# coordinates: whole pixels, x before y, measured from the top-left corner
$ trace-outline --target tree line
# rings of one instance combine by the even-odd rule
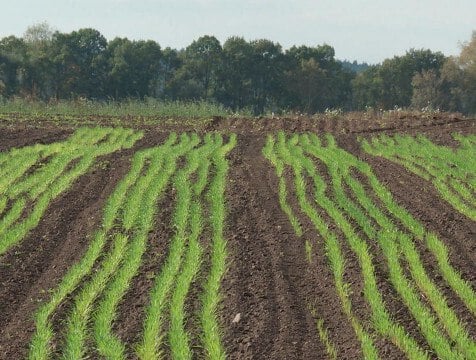
[[[368,108],[387,109],[412,107],[476,113],[476,30],[472,35],[471,40],[463,45],[460,56],[447,57],[441,53],[423,49],[410,49],[405,55],[392,57],[375,66],[336,60],[334,48],[327,44],[315,46],[295,46],[285,50],[278,43],[265,39],[248,41],[241,37],[230,37],[222,44],[213,36],[202,36],[183,49],[161,48],[156,41],[132,40],[117,37],[109,42],[98,30],[88,28],[66,33],[54,31],[45,22],[28,28],[23,37],[10,36],[0,39],[0,98],[18,97],[45,101],[82,98],[97,100],[113,100],[155,98],[167,101],[205,100],[219,103],[233,110],[247,108],[258,114],[268,111],[286,110],[307,113],[323,112],[327,109],[360,110]]]

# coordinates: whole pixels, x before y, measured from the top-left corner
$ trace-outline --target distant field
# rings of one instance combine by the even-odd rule
[[[242,118],[213,110],[194,119],[180,114],[157,116],[145,113],[134,117],[111,113],[18,113],[11,109],[0,116],[0,322],[0,359],[203,359],[476,359],[476,132],[476,120],[441,114],[329,114],[319,117]]]

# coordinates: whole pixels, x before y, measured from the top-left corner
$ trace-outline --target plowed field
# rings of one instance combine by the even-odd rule
[[[476,359],[476,120],[440,115],[432,117],[396,117],[388,119],[221,119],[180,125],[180,121],[161,126],[140,125],[112,132],[113,122],[106,118],[97,119],[105,134],[86,141],[92,129],[41,120],[16,122],[0,120],[0,359],[160,358],[263,359]],[[37,222],[30,221],[44,196],[46,205]]]

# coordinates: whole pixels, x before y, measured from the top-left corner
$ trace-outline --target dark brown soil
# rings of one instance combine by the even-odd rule
[[[296,236],[278,201],[278,183],[274,170],[261,153],[267,134],[279,131],[296,132],[312,131],[320,134],[332,132],[341,146],[371,164],[377,176],[391,191],[396,201],[429,229],[437,234],[449,248],[451,262],[472,285],[476,288],[476,224],[455,210],[439,196],[433,185],[384,159],[370,156],[361,151],[357,138],[383,133],[424,134],[437,143],[455,146],[451,133],[476,134],[476,121],[456,115],[439,115],[431,116],[401,116],[369,118],[365,116],[330,119],[297,118],[279,119],[214,119],[184,126],[178,122],[162,126],[140,125],[146,136],[131,149],[100,158],[100,165],[74,183],[71,189],[53,201],[40,223],[21,244],[0,258],[0,359],[20,359],[25,357],[33,328],[33,315],[39,303],[48,297],[48,290],[55,287],[71,265],[82,256],[93,232],[100,224],[104,202],[119,181],[128,171],[132,154],[139,149],[160,144],[170,131],[215,131],[239,134],[238,145],[230,154],[230,167],[227,185],[228,217],[226,227],[229,257],[228,270],[222,284],[223,299],[220,312],[226,350],[231,359],[326,359],[325,348],[318,336],[316,321],[309,308],[314,307],[318,318],[323,320],[340,359],[362,359],[359,343],[348,320],[342,311],[326,256],[323,240],[306,217],[299,210],[295,200],[289,199],[303,226],[304,234],[301,239]],[[137,341],[153,276],[163,262],[172,230],[169,224],[173,203],[173,194],[169,189],[160,204],[158,225],[153,234],[140,272],[119,308],[121,314],[114,325],[119,337],[131,344]],[[34,123],[5,121],[0,120],[0,151],[22,146],[65,140],[77,125],[59,125],[45,119]],[[415,324],[388,284],[388,269],[379,262],[376,267],[377,279],[385,301],[394,318],[426,348]],[[467,327],[472,339],[476,337],[476,320],[436,273],[432,256],[419,246],[420,252],[431,277],[446,296],[450,305]],[[348,260],[345,281],[350,282],[355,313],[360,317],[369,316],[361,292],[362,282],[355,255],[343,244],[344,254]],[[398,358],[401,354],[388,342],[377,338],[377,347],[382,358]],[[306,260],[305,239],[312,244],[311,263]],[[371,244],[373,260],[382,261],[382,254]],[[107,124],[113,120],[104,117],[96,119],[99,124]],[[189,301],[188,310],[197,308],[197,304]],[[232,322],[239,313],[240,321]],[[191,294],[200,292],[196,287]]]
[[[264,144],[262,137],[248,137],[238,138],[238,149],[233,153],[230,165],[229,202],[228,244],[232,255],[228,273],[223,286],[225,297],[222,314],[224,323],[229,325],[225,336],[225,344],[230,353],[230,357],[236,359],[265,358],[302,359],[315,357],[318,353],[324,356],[323,350],[319,345],[315,323],[308,309],[314,297],[315,274],[308,273],[303,241],[296,237],[285,215],[281,210],[276,199],[276,177],[261,154],[261,150]],[[241,320],[237,323],[232,322],[237,314],[241,314]]]
[[[0,258],[0,310],[2,314],[0,318],[0,358],[5,359],[23,358],[26,345],[34,328],[32,316],[40,301],[48,295],[48,290],[54,288],[71,265],[79,259],[86,248],[93,232],[100,224],[103,204],[118,182],[129,169],[128,153],[123,151],[98,159],[103,166],[95,168],[76,182],[70,190],[54,200],[38,225],[19,246],[12,249]]]
[[[72,134],[73,130],[61,128],[37,128],[30,129],[14,127],[0,127],[0,151],[5,151],[13,147],[22,147],[35,144],[47,144],[64,140],[70,135]]]

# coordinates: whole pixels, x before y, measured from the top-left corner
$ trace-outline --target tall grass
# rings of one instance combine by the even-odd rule
[[[215,116],[230,116],[234,113],[220,104],[204,101],[164,101],[151,98],[147,98],[143,100],[131,99],[119,101],[102,101],[80,100],[76,101],[64,100],[54,102],[46,103],[38,101],[31,101],[22,99],[6,100],[0,102],[0,114],[9,114],[16,113],[26,116],[37,116],[48,117],[53,119],[58,115],[65,117],[72,116],[76,117],[87,116],[102,116],[121,117],[125,116],[167,118],[203,118]],[[252,115],[248,110],[242,110],[239,115],[246,116]]]

